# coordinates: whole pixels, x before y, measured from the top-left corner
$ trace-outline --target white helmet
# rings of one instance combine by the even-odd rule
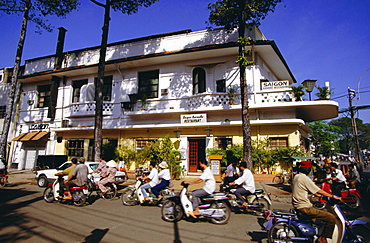
[[[111,160],[109,162],[108,161],[106,165],[109,167],[117,167],[117,163],[115,161]]]

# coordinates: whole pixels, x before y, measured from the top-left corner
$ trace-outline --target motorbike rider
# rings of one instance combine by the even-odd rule
[[[67,180],[64,182],[66,191],[67,192],[67,196],[62,199],[66,200],[71,200],[72,198],[71,192],[70,191],[70,187],[73,186],[82,186],[86,184],[88,179],[88,167],[84,164],[85,160],[84,158],[79,160],[80,163],[79,163],[74,170],[71,175],[69,175]]]
[[[65,169],[61,172],[55,174],[57,177],[58,175],[58,182],[60,186],[59,193],[58,199],[59,198],[63,198],[63,177],[64,175],[71,176],[76,167],[78,162],[76,158],[72,158],[71,161],[72,165],[69,167]]]
[[[318,187],[315,184],[307,175],[311,172],[312,166],[312,161],[302,161],[299,168],[299,172],[294,178],[292,184],[292,203],[294,208],[302,213],[308,217],[312,219],[319,219],[325,222],[322,233],[317,241],[320,243],[327,243],[326,238],[332,238],[332,236],[336,220],[335,216],[332,213],[314,208],[310,201],[308,197],[308,193],[329,197],[340,200],[342,199],[338,196],[332,195],[322,190]]]
[[[104,178],[99,181],[98,184],[99,188],[103,194],[105,194],[110,190],[105,187],[105,185],[108,183],[114,183],[115,181],[115,177],[117,170],[117,164],[115,161],[111,160],[105,164],[109,168],[105,171],[105,175]]]
[[[155,162],[153,161],[151,161],[149,166],[150,172],[150,174],[146,177],[142,178],[149,182],[140,187],[143,196],[145,201],[148,201],[149,199],[146,189],[152,188],[157,184],[159,180],[158,175],[158,171],[155,167]]]
[[[199,189],[192,192],[192,203],[194,211],[188,211],[189,215],[195,218],[199,215],[200,215],[199,208],[199,198],[203,196],[206,196],[212,194],[215,190],[216,186],[216,182],[212,172],[208,166],[208,163],[205,161],[199,161],[200,163],[199,165],[203,171],[202,175],[198,178],[193,180],[194,181],[184,181],[184,183],[190,185],[199,183],[205,181],[205,183],[202,189]]]
[[[7,174],[6,161],[4,158],[1,158],[0,161],[0,174],[4,175],[5,178],[5,182],[8,183],[8,178]]]
[[[247,202],[244,198],[243,196],[247,196],[253,194],[255,191],[255,186],[254,177],[252,173],[247,167],[247,166],[246,162],[241,162],[239,166],[240,170],[241,170],[242,174],[238,179],[233,182],[230,183],[230,185],[239,185],[242,187],[237,188],[235,192],[235,195],[237,198],[242,207],[246,207],[248,206]]]
[[[223,183],[221,187],[220,186],[221,190],[219,191],[222,191],[224,187],[225,187],[235,180],[237,177],[237,172],[234,163],[229,163],[224,174]]]
[[[354,164],[353,165],[352,163],[348,165],[349,170],[347,176],[346,174],[347,181],[348,181],[351,188],[356,188],[356,186],[360,181],[360,177],[359,173],[356,168]]]
[[[170,171],[168,168],[168,165],[166,161],[162,161],[159,165],[160,169],[160,171],[158,175],[158,178],[161,179],[161,182],[153,187],[152,190],[153,194],[154,193],[158,200],[159,202],[162,198],[162,194],[161,196],[159,191],[168,186],[171,178]]]
[[[339,168],[338,170],[338,164],[334,162],[330,163],[330,164],[332,171],[331,176],[330,174],[330,179],[332,179],[331,190],[333,194],[339,196],[340,194],[341,196],[340,191],[346,187],[346,179],[343,173]]]

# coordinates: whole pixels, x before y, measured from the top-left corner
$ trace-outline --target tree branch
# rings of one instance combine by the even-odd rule
[[[89,0],[95,4],[104,8],[106,7],[106,5],[99,2],[95,0]]]

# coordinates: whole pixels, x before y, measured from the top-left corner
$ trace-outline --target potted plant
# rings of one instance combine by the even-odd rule
[[[325,86],[323,87],[315,86],[319,91],[319,92],[315,94],[318,98],[320,100],[328,100],[330,99],[330,95],[332,95],[332,93],[329,87]]]
[[[144,94],[140,95],[140,98],[139,98],[141,102],[141,109],[144,110],[146,109],[148,104],[149,104],[148,99],[147,101],[148,97]]]
[[[295,101],[303,101],[302,96],[306,94],[305,93],[306,87],[302,85],[297,85],[299,86],[290,86],[291,90],[290,92],[293,93],[294,97],[295,97]]]
[[[236,96],[236,92],[238,88],[238,86],[236,85],[232,85],[234,86],[229,86],[228,88],[228,92],[227,92],[229,99],[229,101],[230,105],[234,105],[234,103]]]

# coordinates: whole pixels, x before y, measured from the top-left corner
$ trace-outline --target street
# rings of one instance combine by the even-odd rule
[[[120,199],[110,201],[94,198],[90,200],[91,204],[81,207],[56,203],[46,203],[42,198],[43,189],[35,185],[21,184],[0,189],[1,218],[0,223],[0,242],[226,242],[260,242],[261,239],[265,238],[262,242],[266,241],[267,233],[260,228],[258,221],[259,216],[232,213],[229,223],[225,225],[215,225],[208,222],[192,222],[185,220],[175,223],[169,223],[162,220],[160,208],[155,206],[123,206]],[[274,203],[273,208],[286,209],[290,208],[289,204]]]

